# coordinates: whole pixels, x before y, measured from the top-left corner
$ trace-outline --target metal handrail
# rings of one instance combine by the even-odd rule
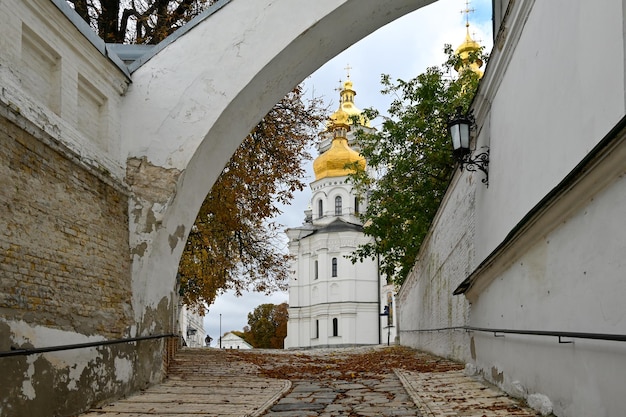
[[[175,334],[160,334],[158,335],[142,336],[138,337],[91,342],[75,344],[62,345],[38,348],[24,349],[13,349],[10,351],[4,351],[0,352],[0,357],[25,356],[34,354],[51,352],[101,346],[135,342],[140,341],[154,339],[181,337]]]
[[[499,334],[511,334],[528,335],[541,336],[558,337],[560,343],[569,343],[567,342],[562,342],[560,338],[581,339],[586,339],[612,341],[626,342],[626,335],[620,334],[593,333],[577,332],[552,331],[534,330],[499,329],[465,326],[454,326],[452,327],[437,328],[431,329],[403,330],[399,332],[415,332],[419,333],[424,332],[437,332],[442,331],[457,330],[492,333],[496,336]]]

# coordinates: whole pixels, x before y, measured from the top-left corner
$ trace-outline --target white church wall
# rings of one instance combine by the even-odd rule
[[[626,291],[626,282],[623,278],[626,267],[626,223],[623,219],[626,202],[626,178],[622,175],[609,188],[592,197],[581,196],[587,203],[570,217],[560,221],[561,226],[547,234],[540,234],[540,238],[483,290],[470,295],[473,300],[471,322],[472,326],[493,328],[619,334],[626,334],[626,311],[622,298]],[[623,414],[623,393],[618,392],[626,385],[626,346],[623,342],[593,341],[578,339],[565,339],[568,343],[561,344],[556,337],[506,335],[497,338],[487,333],[472,333],[472,355],[478,369],[486,378],[512,392],[522,386],[524,396],[537,392],[547,395],[552,402],[557,415],[572,416],[614,416]]]
[[[313,194],[311,199],[313,211],[313,218],[316,223],[321,219],[326,219],[329,221],[335,220],[335,197],[341,197],[342,201],[342,205],[341,216],[348,216],[354,212],[354,196],[346,186],[346,181],[347,177],[334,177],[332,178],[325,178],[312,183],[312,189],[316,190]],[[323,207],[323,215],[320,217],[319,208],[319,201],[322,201]]]
[[[489,130],[490,144],[489,187],[479,200],[477,225],[480,243],[476,248],[478,259],[483,259],[501,242],[514,225],[558,183],[624,114],[624,75],[623,6],[621,0],[606,0],[600,8],[597,3],[584,1],[564,2],[527,1],[513,6],[522,12],[532,4],[527,21],[521,18],[514,25],[524,25],[518,43],[510,46],[512,53],[510,62],[500,67],[507,51],[494,49],[485,78],[481,91],[490,103],[490,124],[484,127]],[[502,71],[489,73],[496,68]]]
[[[470,360],[468,337],[464,331],[434,331],[434,330],[467,325],[469,316],[469,304],[465,298],[452,295],[453,291],[466,277],[474,263],[474,249],[473,245],[474,233],[475,187],[485,187],[481,182],[482,172],[456,178],[443,201],[429,234],[425,239],[419,254],[419,260],[396,295],[399,338],[400,344],[414,347],[445,357],[461,361]]]
[[[558,339],[474,332],[446,331],[421,333],[416,330],[450,326],[626,334],[626,310],[623,306],[625,234],[626,186],[624,182],[624,144],[607,180],[605,160],[578,174],[589,179],[585,189],[569,188],[536,221],[549,223],[548,227],[520,222],[536,208],[625,115],[625,54],[623,1],[610,0],[599,5],[591,2],[512,2],[503,34],[497,41],[473,108],[477,124],[477,147],[490,146],[489,187],[480,183],[482,174],[464,172],[456,174],[414,268],[397,296],[401,343],[474,364],[479,374],[520,398],[539,392],[551,400],[555,415],[573,417],[623,415],[623,387],[626,383],[625,345],[621,342],[570,340],[575,343],[558,344]],[[477,280],[464,297],[450,294],[470,275]],[[493,252],[514,233],[518,233],[523,244]]]
[[[370,260],[353,264],[345,256],[353,251],[364,238],[360,232],[352,231],[344,232],[317,233],[299,241],[300,246],[294,245],[294,255],[298,255],[297,262],[299,274],[290,282],[290,312],[287,336],[285,343],[285,348],[309,347],[342,346],[364,344],[375,344],[379,342],[378,328],[371,323],[378,323],[378,293],[379,293],[376,261]],[[332,261],[335,257],[337,264],[337,277],[332,277]],[[337,319],[338,335],[333,335],[333,319]],[[318,261],[318,275],[316,280],[314,263]]]

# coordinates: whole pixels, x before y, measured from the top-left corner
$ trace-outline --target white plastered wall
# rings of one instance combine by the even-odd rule
[[[586,2],[522,2],[514,7],[512,16],[525,8],[527,13],[514,23],[524,26],[518,41],[513,43],[509,51],[494,50],[490,66],[500,70],[487,75],[489,84],[481,86],[484,97],[479,98],[478,106],[489,102],[489,109],[484,119],[482,137],[490,145],[489,188],[476,190],[476,264],[480,264],[536,205],[556,187],[615,125],[624,115],[624,5],[622,0],[611,0],[598,4]],[[467,293],[472,303],[470,323],[474,327],[618,334],[626,334],[625,310],[618,294],[623,294],[624,243],[623,214],[626,202],[623,175],[617,174],[614,182],[603,190],[598,183],[595,195],[571,189],[565,195],[572,199],[568,206],[557,201],[547,218],[562,215],[580,204],[573,213],[543,231],[524,228],[520,238],[527,242],[519,250],[494,257],[501,270],[486,272],[491,278],[483,282],[482,274],[476,277],[478,284]],[[512,393],[524,398],[537,393],[547,397],[556,415],[573,417],[622,415],[623,397],[617,388],[626,384],[623,343],[575,340],[573,344],[559,344],[557,338],[507,335],[500,337],[475,331],[470,342],[472,359],[483,376]],[[510,61],[501,66],[505,52],[510,52]],[[596,167],[580,175],[593,176]],[[515,261],[507,266],[504,256]]]
[[[572,345],[559,345],[558,340],[507,335],[503,338],[480,332],[419,332],[414,330],[469,324],[478,327],[626,334],[623,303],[624,206],[623,172],[605,191],[598,186],[590,200],[553,231],[548,228],[535,244],[508,255],[518,259],[514,265],[501,270],[485,288],[472,290],[470,306],[464,296],[452,297],[451,292],[482,263],[532,209],[561,182],[625,115],[624,1],[612,0],[601,3],[560,1],[546,2],[526,0],[513,4],[494,48],[474,106],[477,125],[477,146],[490,146],[489,187],[480,184],[481,173],[457,173],[411,275],[398,294],[401,342],[464,361],[474,362],[483,376],[522,398],[534,393],[546,394],[558,416],[610,416],[623,414],[623,397],[618,388],[624,386],[624,343],[577,341]],[[492,262],[507,263],[497,257]]]
[[[589,199],[585,205],[553,231],[549,232],[492,281],[488,287],[473,297],[471,322],[473,326],[490,328],[619,334],[626,334],[626,310],[623,303],[623,295],[626,291],[626,283],[624,279],[626,243],[626,223],[622,220],[626,203],[626,179],[622,176],[605,190]],[[475,363],[484,376],[511,392],[516,392],[523,386],[523,397],[537,392],[549,396],[557,415],[582,417],[587,416],[614,416],[623,414],[623,395],[620,390],[626,382],[626,347],[623,342],[593,341],[578,339],[564,339],[572,343],[560,344],[558,338],[507,335],[497,338],[487,333],[473,333],[472,348]]]
[[[515,24],[524,26],[518,43],[510,45],[512,52],[510,62],[497,73],[486,74],[489,83],[499,86],[485,98],[491,102],[489,124],[484,126],[490,138],[489,188],[477,200],[477,238],[476,255],[478,263],[493,250],[532,207],[563,179],[624,114],[624,68],[623,13],[621,0],[605,0],[600,8],[596,3],[581,1],[527,1],[514,5],[517,10],[531,4],[527,20],[522,17]],[[493,50],[492,60],[502,60],[502,51]],[[490,62],[488,70],[496,67],[496,62]]]

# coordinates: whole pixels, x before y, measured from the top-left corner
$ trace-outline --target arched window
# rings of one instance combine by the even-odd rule
[[[315,320],[315,333],[314,338],[319,338],[319,320]]]
[[[323,216],[323,201],[320,199],[318,202],[318,218],[322,218]]]
[[[354,199],[354,212],[355,214],[359,214],[359,199],[360,198],[356,197]]]
[[[338,337],[338,320],[337,318],[333,318],[332,323],[333,333],[332,335],[336,337],[337,335]]]
[[[318,260],[315,260],[314,265],[314,278],[316,281],[319,277],[319,267]]]
[[[342,213],[342,200],[341,196],[336,196],[335,199],[335,214],[336,216],[340,216]]]
[[[337,262],[337,258],[332,258],[332,272],[331,276],[333,277],[337,277],[337,268],[338,270]]]

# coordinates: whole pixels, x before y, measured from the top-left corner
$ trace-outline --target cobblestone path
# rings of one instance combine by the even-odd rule
[[[463,365],[403,347],[381,347],[367,348],[304,351],[297,353],[288,352],[277,354],[268,352],[258,355],[252,351],[244,355],[258,365],[264,375],[289,379],[293,388],[262,416],[271,417],[400,416],[437,417],[503,417],[507,416],[534,417],[539,415],[501,392],[463,374]]]
[[[499,391],[463,374],[462,365],[406,348],[377,346],[364,348],[326,349],[302,351],[183,349],[176,357],[175,364],[166,381],[139,394],[90,412],[82,417],[145,417],[152,416],[177,417],[248,416],[282,417],[387,416],[446,417],[535,417],[539,415]]]

